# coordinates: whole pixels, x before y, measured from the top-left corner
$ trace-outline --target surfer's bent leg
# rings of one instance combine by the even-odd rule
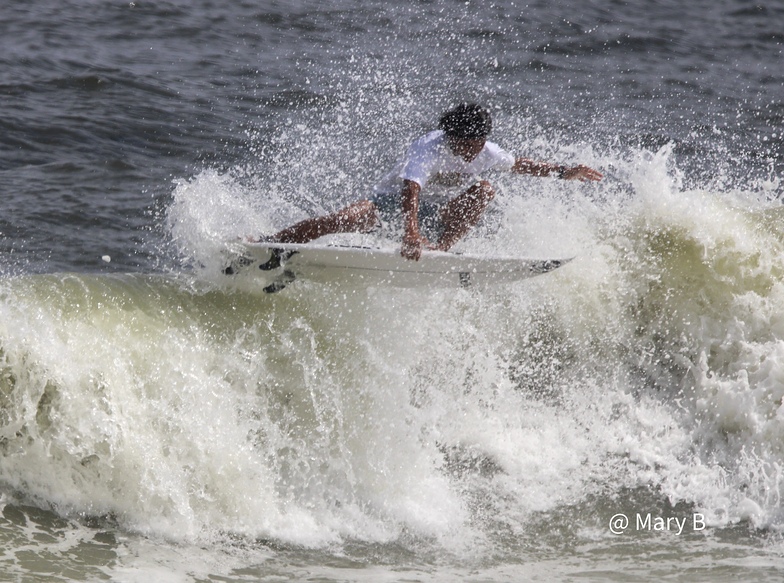
[[[443,226],[443,231],[436,246],[438,250],[446,251],[461,239],[479,220],[495,194],[493,187],[488,181],[482,180],[457,197],[448,202],[441,211],[441,218]]]
[[[366,233],[374,229],[380,223],[375,205],[370,200],[362,200],[331,214],[304,220],[277,233],[270,238],[273,242],[286,243],[306,243],[326,235],[339,233],[356,232]]]

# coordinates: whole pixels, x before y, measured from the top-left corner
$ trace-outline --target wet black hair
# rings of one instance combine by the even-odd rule
[[[439,120],[439,129],[443,130],[448,136],[460,139],[479,139],[486,138],[490,133],[492,129],[492,120],[489,112],[483,107],[475,103],[463,103],[444,113]]]

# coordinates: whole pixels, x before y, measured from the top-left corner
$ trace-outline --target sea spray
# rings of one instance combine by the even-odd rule
[[[585,149],[591,164],[617,168],[604,189],[552,180],[500,176],[495,228],[481,227],[459,249],[510,254],[569,253],[577,258],[558,272],[517,284],[482,290],[398,290],[296,282],[274,297],[236,285],[220,271],[227,249],[240,248],[243,235],[278,228],[308,212],[291,192],[259,188],[264,182],[206,170],[176,185],[168,217],[173,246],[190,269],[159,276],[27,275],[2,282],[3,399],[1,480],[26,500],[73,517],[101,516],[131,530],[181,541],[269,541],[320,548],[353,544],[401,545],[412,552],[456,557],[515,556],[536,542],[553,519],[575,536],[597,536],[617,509],[664,514],[669,505],[685,504],[714,527],[745,520],[777,528],[780,490],[780,246],[778,210],[752,197],[684,187],[670,149],[658,152],[618,152],[605,157]],[[367,243],[373,235],[349,235],[337,240]],[[345,192],[322,204],[338,206]]]
[[[493,468],[493,484],[507,474],[498,444],[487,438],[477,443],[477,427],[487,432],[499,419],[476,413],[494,410],[497,399],[521,399],[517,407],[503,406],[502,411],[522,410],[545,399],[571,423],[580,403],[607,401],[595,417],[580,422],[601,435],[602,467],[609,460],[627,459],[630,465],[615,463],[617,483],[646,484],[674,500],[684,500],[706,509],[714,524],[726,524],[749,514],[731,509],[746,497],[727,490],[727,459],[717,460],[713,444],[725,430],[706,419],[694,391],[710,377],[701,355],[725,326],[729,309],[744,295],[752,297],[771,286],[763,281],[778,272],[775,261],[758,270],[758,247],[770,244],[757,238],[775,232],[775,228],[757,229],[752,222],[760,211],[776,224],[765,204],[750,193],[724,193],[686,188],[668,146],[655,153],[631,152],[600,160],[589,154],[593,164],[618,168],[598,194],[577,185],[499,177],[498,206],[504,211],[495,229],[461,243],[465,249],[532,249],[587,250],[562,273],[515,288],[461,298],[459,304],[477,312],[476,323],[453,314],[440,315],[432,304],[412,312],[415,303],[400,307],[394,317],[402,323],[401,337],[414,346],[422,337],[422,349],[413,353],[373,346],[407,374],[401,382],[410,386],[412,403],[432,417],[423,426],[431,442],[445,452],[448,473],[467,451],[478,467]],[[500,424],[491,435],[507,434],[523,420]],[[567,487],[579,491],[596,478],[583,477]],[[409,293],[384,290],[371,295],[410,298]],[[451,425],[442,419],[475,418],[473,422]],[[539,499],[533,506],[544,508],[557,503]],[[455,400],[456,387],[473,396]],[[468,398],[464,409],[443,408],[445,404],[463,403]],[[346,235],[342,240],[367,242],[367,238]],[[446,306],[453,309],[458,299],[447,296]],[[749,271],[744,265],[755,267],[757,275],[738,276]],[[199,239],[199,222],[192,221],[192,231]],[[377,317],[382,306],[368,299]],[[555,231],[540,226],[548,223],[560,227]],[[520,436],[519,447],[533,438]],[[774,478],[764,487],[777,489]],[[609,424],[608,432],[596,430]],[[779,462],[765,457],[765,464]],[[739,455],[733,448],[726,455]]]

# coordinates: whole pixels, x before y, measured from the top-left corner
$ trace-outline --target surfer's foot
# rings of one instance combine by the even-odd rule
[[[281,249],[271,249],[271,256],[269,260],[259,265],[259,269],[266,271],[274,270],[280,268],[283,263],[296,253],[297,251]]]

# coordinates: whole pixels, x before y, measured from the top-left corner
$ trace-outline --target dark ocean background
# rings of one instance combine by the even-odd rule
[[[534,581],[780,580],[784,569],[784,243],[781,175],[784,168],[784,5],[736,0],[682,2],[271,1],[139,1],[5,1],[0,11],[0,577],[10,581]],[[272,297],[228,281],[219,271],[241,236],[265,233],[363,197],[416,136],[434,127],[440,112],[460,101],[480,101],[494,112],[493,140],[520,156],[598,168],[606,180],[587,185],[498,174],[492,177],[499,194],[486,219],[459,247],[475,253],[577,258],[554,274],[482,291],[364,289],[300,282]],[[617,515],[631,519],[621,534],[611,532]],[[374,245],[372,235],[348,239]]]

